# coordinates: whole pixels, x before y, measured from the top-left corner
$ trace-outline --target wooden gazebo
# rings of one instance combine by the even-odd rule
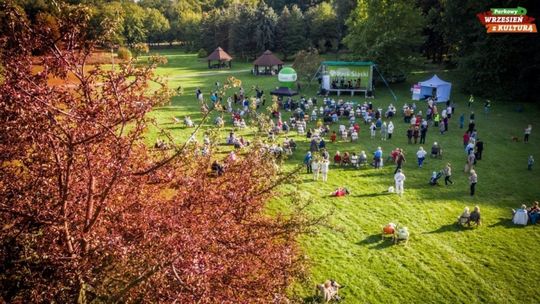
[[[233,58],[220,47],[218,47],[206,58],[208,62],[208,67],[209,69],[216,68],[224,68],[226,67],[231,68],[232,66],[232,60]],[[217,64],[212,64],[212,61],[217,61]]]
[[[267,50],[253,62],[254,66],[254,75],[276,75],[282,68],[284,63],[271,52],[271,51]],[[261,72],[259,67],[265,67]]]

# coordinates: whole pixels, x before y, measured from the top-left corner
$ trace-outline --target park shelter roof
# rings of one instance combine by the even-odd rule
[[[283,65],[284,63],[274,55],[271,51],[267,50],[264,53],[254,61],[253,64],[257,66],[274,66]]]
[[[299,93],[287,87],[281,87],[277,89],[270,92],[271,95],[284,96],[293,96],[298,94]]]
[[[220,47],[217,47],[207,58],[207,60],[220,61],[229,61],[233,59],[233,58]]]
[[[323,60],[322,65],[331,66],[370,66],[375,65],[373,62],[369,61],[324,61]]]

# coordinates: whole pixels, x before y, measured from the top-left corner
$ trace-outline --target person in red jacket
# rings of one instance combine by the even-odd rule
[[[463,136],[463,144],[465,148],[468,145],[470,138],[469,132],[465,132]]]
[[[334,157],[334,165],[340,165],[341,167],[342,163],[342,157],[339,151],[336,151],[336,153]]]
[[[349,193],[348,189],[344,187],[339,187],[337,190],[332,193],[333,196],[340,197],[348,195]]]
[[[336,141],[337,137],[337,135],[335,131],[333,131],[330,137],[331,142],[334,143]]]

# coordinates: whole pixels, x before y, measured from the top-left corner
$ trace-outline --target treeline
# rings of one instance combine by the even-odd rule
[[[191,0],[144,0],[136,1],[67,0],[73,4],[89,6],[92,11],[93,33],[107,44],[133,46],[139,43],[181,43],[187,51],[207,53],[220,46],[237,58],[252,59],[267,49],[280,53],[286,59],[307,48],[316,48],[320,54],[341,51],[348,54],[344,57],[353,60],[370,60],[376,62],[386,76],[405,75],[426,61],[457,69],[461,74],[462,86],[469,92],[480,95],[528,100],[538,99],[532,90],[540,86],[539,34],[487,34],[485,27],[476,19],[476,14],[486,11],[493,7],[515,7],[519,5],[528,9],[528,16],[539,17],[538,5],[536,1],[440,0]],[[49,14],[54,15],[54,2],[47,0],[16,0],[32,17],[44,19]]]

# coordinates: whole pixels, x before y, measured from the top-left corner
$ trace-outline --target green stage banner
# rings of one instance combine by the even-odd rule
[[[370,82],[370,78],[371,66],[326,66],[326,71],[330,77],[330,81],[336,80],[340,80],[343,76],[347,80],[355,80],[361,77],[361,87],[366,87]]]

